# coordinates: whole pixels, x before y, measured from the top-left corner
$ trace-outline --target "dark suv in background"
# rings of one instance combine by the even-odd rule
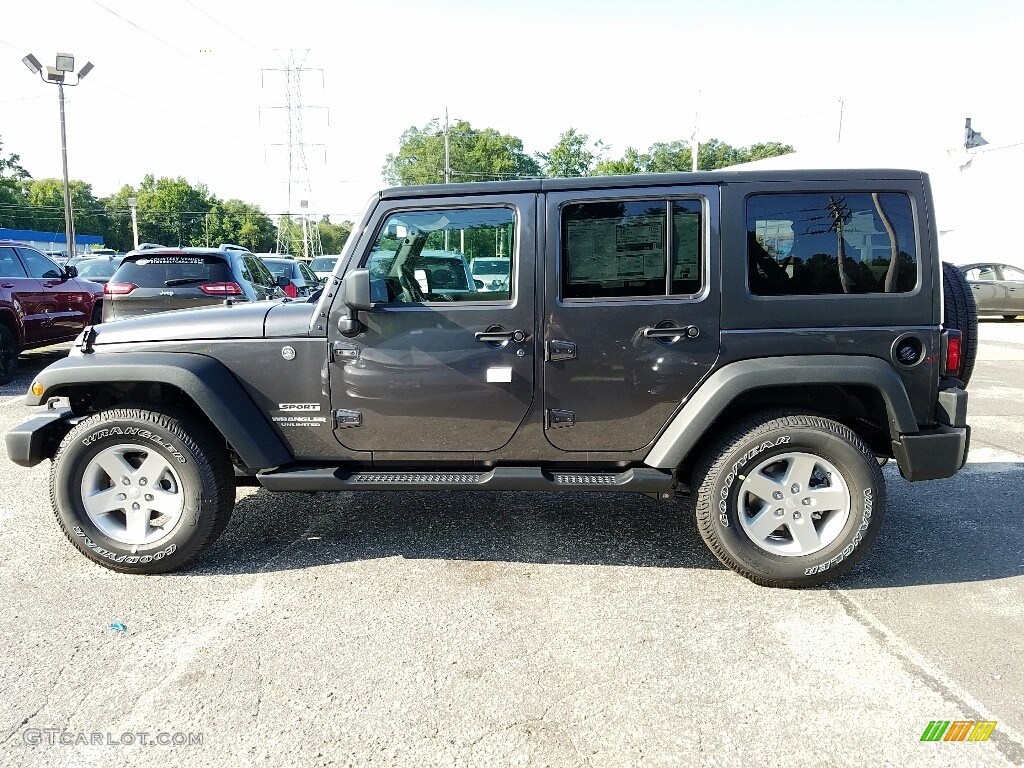
[[[71,340],[88,324],[99,322],[102,291],[100,286],[85,280],[77,279],[76,269],[60,267],[41,252],[23,243],[0,240],[0,384],[7,384],[15,376],[18,356],[22,350],[36,348]]]
[[[285,296],[281,282],[252,253],[232,247],[215,248],[158,248],[128,254],[104,287],[105,300],[102,318],[104,322],[165,311],[221,304],[228,300],[235,302],[252,302],[280,299]]]

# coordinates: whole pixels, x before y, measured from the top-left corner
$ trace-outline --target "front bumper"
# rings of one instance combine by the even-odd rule
[[[42,414],[32,418],[11,430],[5,436],[6,449],[10,460],[21,466],[32,467],[55,455],[60,443],[77,420],[69,407],[48,409]]]
[[[969,449],[970,439],[970,427],[966,424],[967,402],[967,392],[959,387],[951,387],[940,391],[936,411],[936,427],[913,434],[902,434],[899,440],[892,442],[893,455],[896,459],[902,476],[910,481],[932,480],[951,477],[964,466]]]

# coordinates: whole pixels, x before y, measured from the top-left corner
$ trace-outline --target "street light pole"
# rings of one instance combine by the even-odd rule
[[[60,111],[61,145],[62,156],[64,200],[68,257],[73,258],[77,256],[73,215],[70,192],[67,160],[64,93],[63,83],[57,82],[58,87]]]
[[[44,77],[42,64],[30,52],[22,60],[26,67],[34,74],[38,74],[44,83],[57,85],[59,94],[60,120],[64,194],[65,222],[68,256],[70,258],[77,256],[67,161],[64,88],[66,74],[74,71],[74,55],[66,53],[57,53],[54,67],[48,66]],[[70,87],[77,86],[81,81],[94,67],[89,61],[78,71],[75,83],[65,83]]]

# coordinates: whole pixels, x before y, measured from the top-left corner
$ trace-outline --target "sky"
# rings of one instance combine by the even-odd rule
[[[60,50],[96,66],[78,87],[66,88],[69,173],[102,197],[151,173],[202,182],[221,198],[241,198],[274,215],[288,209],[284,63],[291,54],[303,62],[301,98],[302,113],[309,191],[293,187],[292,208],[308,197],[309,211],[338,221],[357,218],[371,195],[384,185],[380,173],[387,154],[397,152],[402,131],[445,115],[522,138],[527,153],[547,151],[570,126],[608,145],[607,157],[619,157],[628,146],[644,151],[654,142],[689,139],[693,132],[737,145],[776,140],[810,152],[837,146],[884,147],[886,159],[904,148],[943,150],[961,145],[966,116],[996,151],[1024,143],[1020,50],[1024,37],[1024,1],[891,0],[839,3],[790,0],[618,0],[445,0],[294,0],[277,6],[255,0],[50,0],[45,4],[4,0],[0,23],[0,141],[35,178],[61,177],[58,91],[29,73],[20,59],[30,51],[46,66]]]

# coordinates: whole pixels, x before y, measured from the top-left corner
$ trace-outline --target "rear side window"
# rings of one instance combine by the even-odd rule
[[[634,200],[569,204],[561,212],[562,296],[567,299],[691,295],[700,292],[703,280],[702,263],[702,203],[698,200]]]
[[[230,268],[222,258],[212,255],[164,256],[143,257],[124,261],[115,274],[115,281],[132,283],[142,288],[161,288],[176,285],[182,286],[229,282],[234,281]]]
[[[891,192],[836,192],[829,193],[774,194],[752,195],[747,200],[746,214],[749,282],[751,291],[758,296],[887,293],[904,293],[914,289],[918,277],[917,250],[912,204],[907,194]]]

